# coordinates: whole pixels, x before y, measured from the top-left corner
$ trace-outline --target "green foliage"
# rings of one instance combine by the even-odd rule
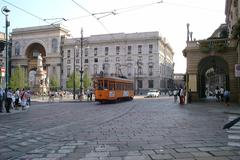
[[[27,88],[28,86],[27,82],[27,78],[25,77],[27,77],[25,72],[24,69],[19,66],[17,67],[13,70],[13,71],[11,75],[9,86],[13,89],[15,90],[17,88]]]
[[[240,21],[239,19],[235,25],[233,25],[232,34],[232,38],[235,39],[239,39],[240,37]]]
[[[54,75],[50,76],[49,80],[49,84],[50,90],[55,90],[56,91],[60,86],[60,81],[55,73]]]
[[[86,90],[91,86],[92,82],[90,77],[87,72],[84,72],[83,77],[83,89]]]
[[[73,89],[74,76],[73,72],[69,77],[66,83],[66,87],[69,89]],[[80,87],[80,73],[76,72],[75,73],[75,87],[78,88]]]

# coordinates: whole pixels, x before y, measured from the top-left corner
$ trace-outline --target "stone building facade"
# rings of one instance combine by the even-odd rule
[[[74,69],[74,59],[76,71],[80,71],[82,66],[83,70],[87,72],[92,77],[100,73],[113,76],[121,75],[126,77],[135,81],[135,88],[138,93],[143,94],[152,88],[163,90],[173,87],[173,66],[174,68],[173,57],[174,53],[169,43],[156,32],[147,32],[126,34],[122,33],[99,35],[94,35],[83,38],[82,53],[80,44],[81,40],[80,38],[71,38],[68,30],[59,25],[49,25],[43,26],[32,27],[13,29],[11,36],[12,42],[11,65],[12,71],[16,66],[20,66],[24,68],[29,78],[29,83],[31,80],[31,73],[35,71],[37,61],[36,56],[40,53],[43,59],[43,66],[47,73],[47,78],[55,74],[59,77],[61,87],[66,89],[66,83],[67,79]]]

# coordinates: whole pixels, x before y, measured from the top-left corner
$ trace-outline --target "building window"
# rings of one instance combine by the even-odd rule
[[[116,46],[116,54],[119,55],[120,53],[120,46]]]
[[[67,53],[67,58],[71,58],[70,57],[71,50],[68,50]]]
[[[84,49],[85,57],[88,56],[88,48],[86,48]]]
[[[107,56],[105,59],[105,62],[109,62],[109,60]]]
[[[98,58],[94,58],[94,62],[97,63],[98,62]]]
[[[132,46],[128,46],[128,54],[131,54],[132,50]]]
[[[94,74],[97,74],[98,69],[98,65],[96,64],[94,64]]]
[[[70,65],[67,69],[67,77],[70,77],[71,69]]]
[[[148,80],[148,88],[154,88],[153,80]]]
[[[128,76],[131,76],[132,66],[132,64],[128,64],[127,69]]]
[[[149,76],[152,76],[153,74],[153,65],[149,65]]]
[[[20,55],[20,50],[21,46],[20,48],[20,44],[21,43],[17,42],[15,44],[15,54],[16,56]]]
[[[153,51],[153,45],[151,43],[149,46],[149,53],[152,53]]]
[[[84,59],[86,60],[83,62],[88,63],[88,59]]]
[[[142,45],[138,45],[138,53],[140,53],[141,55],[142,51]]]
[[[71,64],[71,60],[67,60],[67,64]]]
[[[97,56],[98,48],[94,48],[94,56]]]
[[[79,63],[79,59],[76,59],[76,63]]]
[[[131,57],[129,57],[128,56],[127,61],[132,61]]]
[[[75,52],[76,52],[76,57],[79,57],[79,50],[77,48]]]
[[[53,40],[52,38],[52,49],[53,53],[56,53],[58,48],[58,40],[54,38]]]
[[[120,62],[120,57],[116,57],[116,62]]]
[[[137,80],[137,87],[139,88],[143,88],[143,85],[142,80]]]
[[[105,55],[107,56],[109,51],[109,47],[105,47]]]
[[[151,56],[153,55],[149,56],[149,61],[153,61],[153,56]]]

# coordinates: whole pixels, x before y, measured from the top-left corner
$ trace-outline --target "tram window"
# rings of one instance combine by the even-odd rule
[[[104,89],[108,89],[108,81],[106,80],[104,80]]]
[[[124,83],[121,83],[121,90],[124,90]]]
[[[99,80],[98,83],[98,90],[102,90],[103,88],[102,84],[102,80]]]
[[[109,90],[115,90],[115,83],[113,82],[109,82]]]

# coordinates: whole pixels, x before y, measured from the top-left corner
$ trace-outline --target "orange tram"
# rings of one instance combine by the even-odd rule
[[[134,96],[134,92],[133,81],[125,78],[114,77],[98,76],[100,77],[96,77],[94,81],[95,95],[95,101],[97,101],[101,103],[108,102],[115,102],[123,100],[132,100]]]

